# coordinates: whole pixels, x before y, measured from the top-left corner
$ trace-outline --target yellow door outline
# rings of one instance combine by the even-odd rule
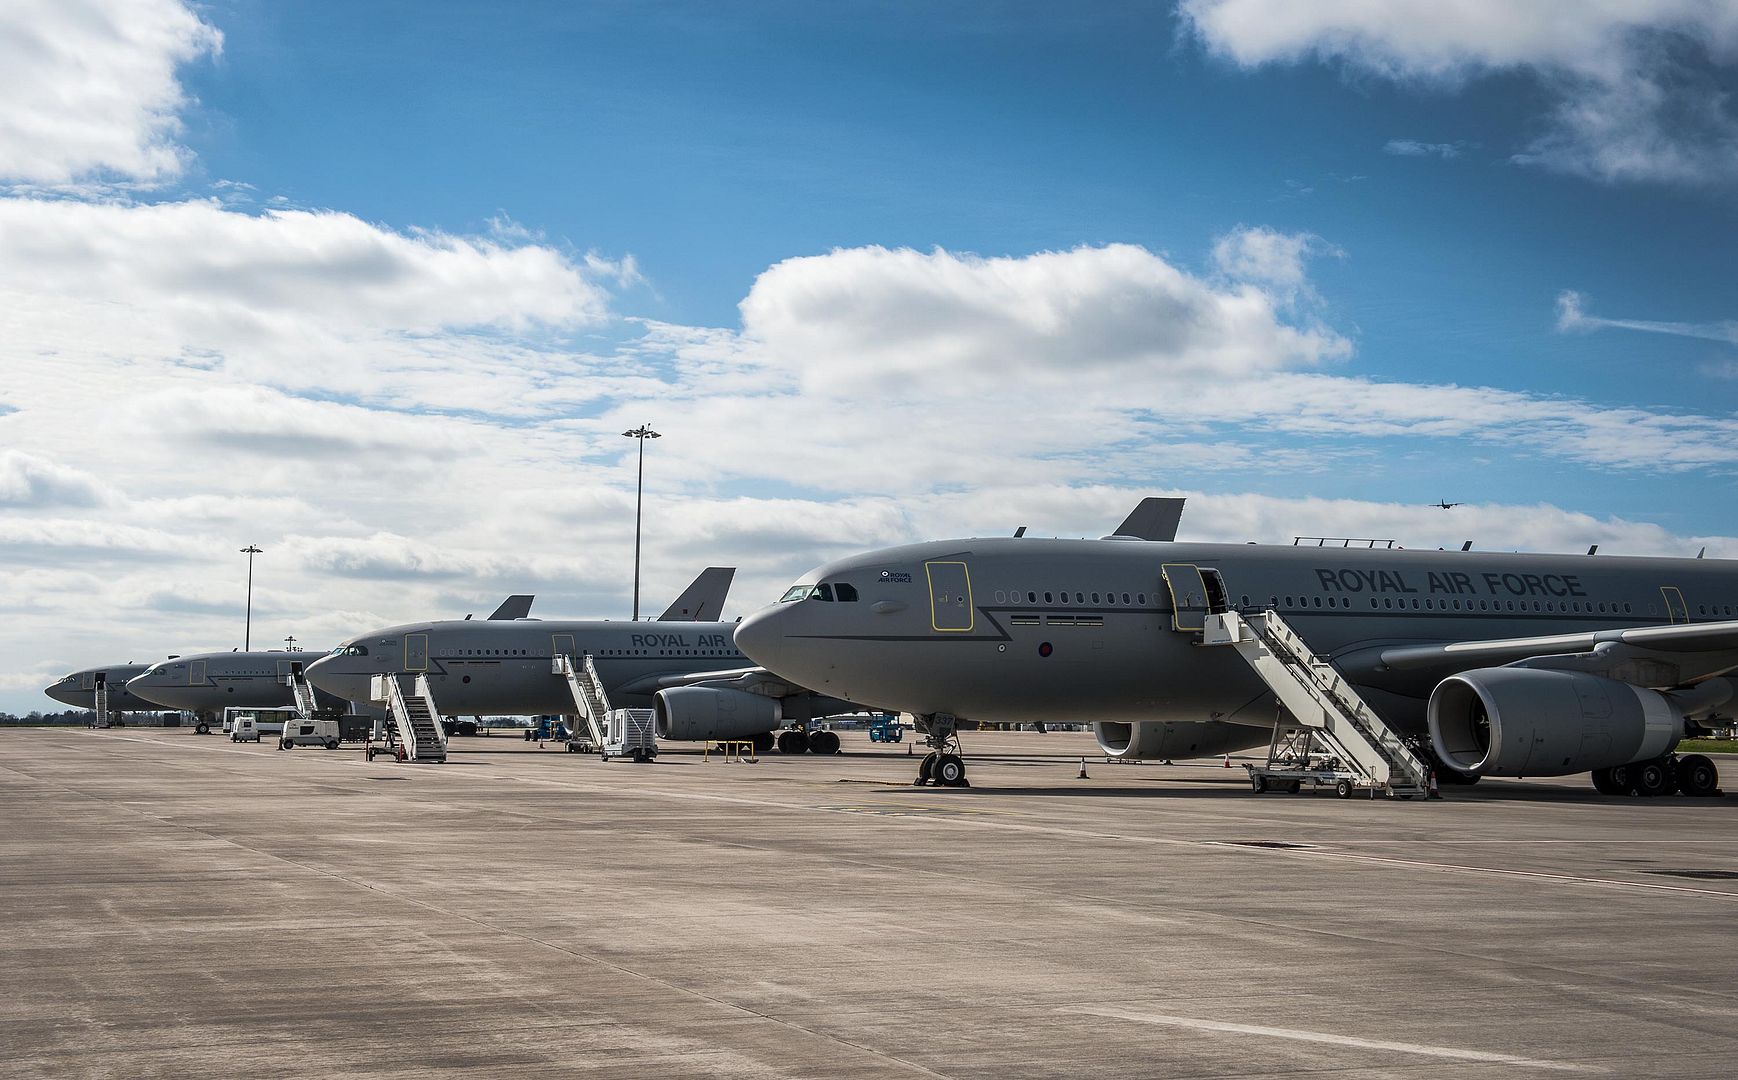
[[[1672,586],[1663,586],[1661,590],[1670,624],[1689,623],[1690,619],[1686,603],[1679,588]]]
[[[969,568],[963,561],[953,560],[939,560],[925,563],[926,578],[930,592],[932,616],[932,629],[938,632],[971,632],[975,625],[975,611],[969,574]],[[940,626],[937,588],[935,580],[934,568],[939,566],[956,566],[960,568],[964,586],[964,592],[960,599],[963,603],[966,617],[966,626]],[[940,599],[945,599],[947,594],[943,593]]]
[[[428,655],[427,634],[413,634],[405,636],[404,650],[405,654],[405,670],[411,672],[424,672],[428,670]],[[414,655],[420,655],[420,665],[412,662]],[[420,642],[413,654],[412,641]]]
[[[1204,619],[1208,606],[1207,589],[1199,567],[1194,564],[1162,564],[1161,571],[1171,597],[1173,608],[1173,631],[1195,631],[1204,629]],[[1198,606],[1200,613],[1193,624],[1184,624],[1185,598],[1191,608]],[[1183,579],[1180,583],[1172,577],[1175,570]]]

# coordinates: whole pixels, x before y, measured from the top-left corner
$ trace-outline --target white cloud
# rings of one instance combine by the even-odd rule
[[[1305,233],[1288,234],[1264,227],[1240,227],[1215,241],[1212,258],[1220,272],[1234,279],[1275,287],[1280,296],[1294,295],[1306,288],[1306,258],[1310,255],[1325,252],[1337,255],[1344,254],[1325,244],[1319,237]]]
[[[0,450],[0,506],[13,508],[92,507],[110,501],[111,493],[98,481],[87,473],[64,466],[42,457],[16,450]]]
[[[1395,139],[1387,142],[1383,148],[1384,152],[1396,156],[1434,156],[1447,159],[1460,157],[1467,144],[1459,141],[1433,143],[1407,139]]]
[[[1018,380],[1029,389],[1128,379],[1147,381],[1176,373],[1246,373],[1346,357],[1351,344],[1325,327],[1289,325],[1280,315],[1281,298],[1251,282],[1218,289],[1141,247],[1119,244],[1012,258],[868,247],[782,261],[761,274],[741,306],[745,333],[765,358],[796,373],[805,389],[875,388],[884,390],[943,384],[966,389]]]
[[[1446,86],[1495,72],[1518,71],[1534,74],[1555,98],[1545,132],[1514,160],[1607,181],[1730,182],[1738,172],[1738,117],[1711,71],[1738,58],[1738,3],[1726,0],[1468,0],[1450,4],[1421,0],[1322,0],[1302,5],[1285,0],[1182,0],[1181,9],[1191,28],[1210,48],[1244,66],[1315,59],[1340,61],[1352,68],[1387,78]]]
[[[1693,338],[1738,345],[1738,320],[1708,322],[1614,319],[1590,315],[1585,312],[1585,299],[1579,292],[1564,290],[1557,298],[1557,328],[1563,332],[1589,332],[1600,329],[1620,329]]]
[[[188,101],[175,76],[178,66],[220,50],[222,35],[179,0],[10,0],[0,7],[0,159],[0,179],[54,188],[94,179],[154,183],[179,174],[186,153],[173,143],[181,128],[179,114]]]

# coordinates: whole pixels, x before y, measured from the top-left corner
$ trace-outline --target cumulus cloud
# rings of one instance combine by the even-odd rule
[[[1738,5],[1728,0],[1469,0],[1453,4],[1406,0],[1377,4],[1346,0],[1297,4],[1282,0],[1183,0],[1181,10],[1190,27],[1211,49],[1244,66],[1315,59],[1339,61],[1356,70],[1391,79],[1450,87],[1490,73],[1517,71],[1532,74],[1555,98],[1543,133],[1514,160],[1607,181],[1729,182],[1738,174],[1738,117],[1713,72],[1738,57]]]
[[[55,187],[91,180],[154,183],[175,177],[181,170],[186,153],[175,144],[187,98],[175,75],[181,65],[219,51],[222,35],[179,0],[11,0],[0,8],[0,170],[0,180]]]
[[[59,507],[95,507],[109,501],[112,493],[88,473],[62,465],[42,457],[16,450],[0,450],[0,507],[39,509]]]
[[[1351,344],[1328,329],[1285,322],[1278,297],[1251,281],[1220,289],[1139,246],[1120,244],[1010,258],[868,247],[782,261],[760,275],[741,307],[744,331],[769,360],[797,371],[805,388],[948,383],[975,387],[1018,378],[1030,386],[1057,386],[1095,378],[1152,377],[1178,373],[1246,373],[1346,357]],[[1282,269],[1283,256],[1270,254],[1270,266]]]

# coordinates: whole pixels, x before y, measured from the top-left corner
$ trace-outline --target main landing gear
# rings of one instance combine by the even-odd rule
[[[918,727],[924,735],[926,745],[932,749],[920,763],[918,776],[913,783],[914,787],[933,783],[937,786],[969,787],[965,763],[959,752],[957,733],[957,720],[952,714],[937,714],[920,715]]]
[[[1646,797],[1669,795],[1675,792],[1692,797],[1714,797],[1722,794],[1718,785],[1718,771],[1711,759],[1699,754],[1677,755],[1671,754],[1663,757],[1592,771],[1593,786],[1602,794],[1613,795],[1633,794]]]
[[[778,733],[776,745],[781,754],[801,754],[805,752],[820,754],[838,754],[841,749],[840,737],[832,731],[822,730],[810,732],[801,727],[792,727]],[[759,753],[762,749],[757,741],[756,749]]]

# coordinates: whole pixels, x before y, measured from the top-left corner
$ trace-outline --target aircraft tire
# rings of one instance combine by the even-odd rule
[[[201,735],[209,734],[210,728],[208,724],[204,723],[195,724],[195,733]]]
[[[1671,794],[1676,786],[1675,779],[1669,766],[1663,759],[1653,759],[1634,766],[1634,786],[1637,794],[1648,797],[1653,797]]]
[[[830,731],[818,731],[811,736],[808,741],[808,748],[810,752],[823,755],[838,754],[841,748],[839,736],[835,733]]]
[[[757,755],[767,753],[773,750],[776,744],[776,738],[773,732],[768,731],[755,734],[752,739],[752,744]]]
[[[1677,764],[1677,787],[1682,794],[1693,797],[1710,797],[1718,790],[1718,771],[1711,759],[1699,754],[1691,754],[1679,758]]]
[[[1637,768],[1633,763],[1611,767],[1609,773],[1614,792],[1620,794],[1635,794],[1634,780]]]
[[[928,784],[931,780],[935,766],[940,755],[932,751],[925,756],[920,763],[918,777],[914,782],[914,786],[922,786]]]
[[[965,786],[966,772],[964,760],[955,754],[939,754],[932,768],[932,776],[936,783],[942,786],[955,787]]]
[[[779,733],[776,744],[781,754],[802,754],[807,750],[809,740],[806,732],[792,728]]]
[[[1591,779],[1595,790],[1604,795],[1622,795],[1627,793],[1627,787],[1619,785],[1613,777],[1613,770],[1609,768],[1592,770]]]

